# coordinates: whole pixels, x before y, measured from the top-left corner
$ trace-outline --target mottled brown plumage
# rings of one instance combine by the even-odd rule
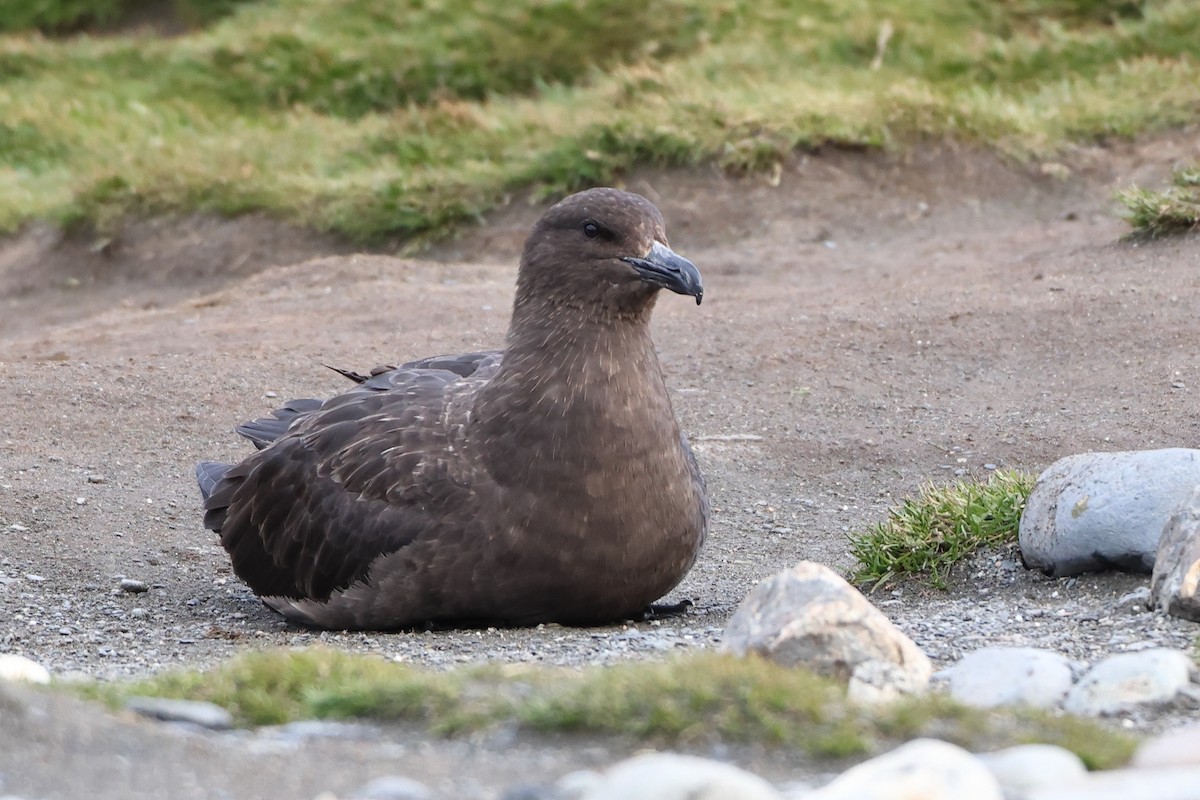
[[[344,372],[360,385],[327,401],[293,401],[272,416],[238,428],[261,449],[236,466],[204,462],[197,467],[208,527],[219,532],[236,572],[267,604],[297,622],[325,627],[383,629],[462,624],[604,623],[634,615],[675,586],[690,568],[704,539],[708,513],[702,478],[676,421],[649,333],[650,314],[660,287],[701,298],[700,273],[669,249],[659,211],[644,198],[609,188],[574,194],[549,210],[533,228],[522,257],[505,351],[431,358],[367,376]]]

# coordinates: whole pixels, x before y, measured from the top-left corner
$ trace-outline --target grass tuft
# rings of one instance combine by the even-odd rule
[[[436,735],[452,735],[502,724],[533,733],[584,733],[619,736],[666,745],[710,745],[717,742],[742,742],[802,749],[818,760],[860,756],[911,737],[938,736],[976,751],[1031,741],[1057,743],[1077,753],[1094,769],[1123,764],[1131,754],[1134,740],[1089,721],[1019,710],[982,711],[963,707],[941,694],[916,697],[877,711],[848,704],[842,686],[800,669],[789,669],[761,659],[698,653],[660,663],[634,663],[576,671],[523,666],[479,667],[443,672],[419,669],[370,657],[322,649],[266,651],[240,656],[208,672],[173,672],[130,684],[87,684],[82,691],[117,706],[133,694],[211,701],[230,710],[241,725],[277,724],[305,718],[354,718],[421,724]]]
[[[906,577],[925,574],[933,586],[945,590],[947,577],[952,566],[981,547],[993,547],[1017,541],[1021,513],[1036,480],[1033,475],[1015,471],[1000,470],[991,474],[986,482],[960,481],[948,486],[925,485],[916,499],[908,499],[889,511],[888,519],[862,533],[850,535],[850,550],[860,565],[851,578],[852,582],[872,584],[873,588]]]
[[[744,659],[708,654],[656,664],[627,664],[593,671],[550,687],[519,709],[520,721],[537,731],[576,731],[630,735],[640,739],[654,738],[675,742],[701,741],[712,738],[802,747],[816,756],[837,757],[867,752],[868,743],[857,717],[845,703],[843,689],[834,682],[802,670],[790,670],[758,658]]]
[[[46,34],[63,34],[87,29],[106,28],[128,21],[147,4],[144,0],[12,0],[0,0],[0,31],[21,31],[36,30]],[[160,13],[171,15],[180,22],[189,26],[198,26],[209,23],[232,12],[235,5],[250,0],[173,0],[168,4],[164,4]]]
[[[312,716],[352,716],[326,700],[331,687],[348,687],[349,692],[365,684],[382,687],[389,687],[420,681],[415,671],[377,659],[363,658],[328,650],[309,650],[256,652],[237,657],[220,668],[205,672],[187,671],[170,672],[131,684],[103,686],[100,693],[104,699],[118,704],[124,696],[145,695],[204,700],[227,708],[241,725],[277,724]],[[419,716],[423,709],[415,706],[394,708],[398,717]],[[323,704],[324,714],[316,714],[313,706]]]
[[[0,33],[0,233],[38,218],[111,227],[129,216],[173,211],[236,214],[254,210],[358,241],[429,239],[468,222],[518,191],[555,195],[583,186],[616,182],[638,165],[717,165],[732,173],[776,173],[795,149],[823,145],[899,148],[929,136],[983,144],[1020,158],[1051,155],[1078,143],[1192,123],[1200,105],[1200,6],[1190,0],[1138,3],[1127,0],[877,0],[851,4],[820,0],[798,6],[785,0],[597,0],[401,3],[384,0],[176,0],[175,8],[200,8],[212,23],[171,39],[128,34],[50,39],[30,33]],[[133,0],[0,0],[10,31],[118,21]]]
[[[1183,233],[1200,229],[1200,164],[1194,164],[1174,172],[1171,186],[1160,193],[1136,187],[1120,191],[1117,198],[1127,207],[1126,217],[1134,228],[1133,235],[1151,238],[1167,235]]]

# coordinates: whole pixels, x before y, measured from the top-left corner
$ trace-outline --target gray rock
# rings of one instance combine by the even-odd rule
[[[1004,789],[1013,792],[1024,792],[1035,788],[1061,786],[1086,777],[1087,769],[1079,756],[1061,747],[1045,744],[1029,744],[1015,746],[988,753],[978,754],[977,758],[987,767]]]
[[[1136,768],[1155,768],[1188,766],[1200,768],[1200,723],[1190,723],[1183,726],[1173,729],[1143,743],[1135,753],[1131,765]]]
[[[1086,715],[1113,714],[1143,706],[1165,705],[1171,703],[1189,685],[1192,666],[1191,658],[1181,652],[1164,647],[1140,652],[1119,654],[1103,660],[1086,673],[1072,689],[1064,702],[1064,709],[1071,713]]]
[[[651,753],[634,757],[613,766],[583,795],[583,800],[724,800],[782,800],[782,795],[761,778],[731,765],[693,756],[667,753]]]
[[[804,800],[907,800],[914,798],[927,800],[1004,800],[999,782],[982,762],[963,749],[942,741],[930,739],[916,739],[886,754],[849,769],[822,789],[804,796]]]
[[[1172,448],[1159,450],[1077,454],[1057,461],[1039,477],[1020,520],[1019,538],[1024,563],[1054,576],[1072,575],[1087,571],[1115,568],[1151,572],[1163,527],[1170,516],[1200,485],[1200,450]]]
[[[206,702],[142,696],[132,696],[126,700],[125,707],[137,714],[162,721],[187,723],[214,730],[223,730],[231,728],[233,724],[232,715],[225,709],[212,703]]]
[[[1053,651],[1024,647],[986,647],[969,654],[953,666],[938,674],[948,681],[949,692],[954,699],[967,705],[984,708],[989,708],[1006,705],[1022,705],[1040,708],[1050,708],[1056,706],[1070,690],[1073,680],[1071,665],[1068,659]]]
[[[127,593],[144,593],[148,591],[149,587],[144,581],[133,579],[125,578],[120,581],[119,586],[120,590]]]
[[[372,780],[355,791],[351,796],[356,800],[431,800],[434,796],[430,789],[418,781],[402,776],[384,776]]]
[[[1151,598],[1154,606],[1170,614],[1195,621],[1200,621],[1200,485],[1179,507],[1164,526],[1158,547],[1151,582]]]
[[[1200,795],[1200,767],[1149,770],[1133,769],[1105,771],[1090,773],[1086,778],[1057,787],[1040,787],[1026,793],[1021,800],[1196,800]]]
[[[787,666],[802,666],[848,682],[861,665],[875,661],[894,665],[898,691],[921,691],[927,686],[932,670],[928,657],[861,594],[828,567],[811,562],[802,562],[795,567],[772,576],[756,586],[738,608],[725,630],[722,649],[741,656],[753,652]],[[859,676],[862,683],[880,671],[868,669]]]

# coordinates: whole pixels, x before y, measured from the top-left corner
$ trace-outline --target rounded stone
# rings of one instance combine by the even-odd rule
[[[51,677],[47,669],[29,658],[15,654],[0,654],[0,680],[5,680],[41,684],[49,684]]]
[[[889,674],[896,679],[895,688],[904,693],[926,689],[932,672],[931,662],[918,646],[852,586],[825,565],[803,561],[791,569],[777,573],[758,584],[741,603],[725,629],[722,649],[735,655],[756,654],[786,666],[802,666],[816,672],[849,682],[858,667],[869,662],[882,662],[896,666]],[[876,695],[877,685],[868,694]]]
[[[976,757],[987,767],[1007,791],[1022,792],[1043,787],[1050,788],[1082,779],[1087,775],[1087,768],[1078,755],[1058,746],[1046,744],[1029,744],[1015,746],[992,752],[980,754]]]
[[[1155,768],[1188,766],[1200,768],[1200,723],[1189,723],[1164,733],[1143,743],[1136,752],[1131,765],[1138,768]]]
[[[983,708],[1011,705],[1022,705],[1040,708],[1053,708],[1065,697],[1072,685],[1072,673],[1070,662],[1063,656],[1052,651],[1025,647],[986,647],[969,654],[939,675],[946,677],[951,696],[956,700],[967,705]]]
[[[805,796],[803,800],[896,800],[900,798],[918,798],[925,800],[1004,800],[999,782],[982,762],[963,749],[943,741],[930,739],[917,739],[901,746],[890,752],[851,768],[820,790]]]
[[[1180,448],[1154,450],[1079,454],[1060,459],[1040,475],[1022,513],[1019,529],[1020,548],[1026,565],[1057,577],[1089,571],[1117,568],[1150,573],[1165,522],[1200,484],[1200,450]]]
[[[1164,647],[1140,652],[1115,655],[1102,661],[1085,674],[1069,693],[1064,703],[1064,709],[1072,714],[1097,715],[1113,714],[1143,706],[1163,705],[1172,702],[1189,683],[1193,666],[1190,658],[1181,652]]]
[[[229,711],[213,703],[208,702],[144,696],[131,696],[125,702],[125,708],[144,716],[166,722],[186,723],[214,730],[225,730],[233,727],[233,717]]]

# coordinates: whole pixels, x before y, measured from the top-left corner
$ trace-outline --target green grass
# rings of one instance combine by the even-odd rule
[[[478,1],[262,0],[232,4],[192,0],[230,12],[207,27],[170,40],[127,36],[48,39],[29,33],[0,34],[0,233],[36,219],[108,228],[128,216],[183,210],[233,214],[254,210],[365,242],[421,239],[441,235],[519,191],[541,196],[616,180],[638,165],[718,164],[735,174],[773,169],[797,149],[831,144],[900,149],[924,137],[950,137],[1025,158],[1055,154],[1074,142],[1091,142],[1194,122],[1200,108],[1200,6],[1190,0],[880,0],[787,2],[783,0],[516,0],[501,4]],[[49,7],[125,8],[121,1],[59,2]]]
[[[48,34],[68,33],[85,29],[103,28],[117,25],[130,19],[141,8],[149,4],[145,0],[0,0],[0,31],[20,31],[35,30]],[[237,3],[250,0],[173,0],[161,4],[161,14],[169,14],[186,26],[199,26],[229,14]]]
[[[1126,189],[1119,193],[1118,198],[1127,208],[1127,218],[1134,229],[1133,235],[1153,238],[1165,235],[1189,232],[1200,228],[1200,164],[1193,164],[1174,172],[1171,186],[1160,193],[1138,187]]]
[[[887,520],[867,530],[850,536],[850,551],[860,564],[851,578],[852,583],[871,583],[876,587],[902,578],[925,575],[935,587],[944,589],[949,571],[955,564],[981,547],[992,547],[1017,541],[1020,517],[1035,480],[1031,474],[1001,470],[991,474],[986,482],[960,481],[948,486],[925,485],[916,499],[908,499],[889,511]]]
[[[517,713],[523,724],[542,732],[571,731],[629,735],[640,739],[655,738],[673,742],[704,741],[712,738],[798,747],[816,756],[837,757],[862,753],[870,750],[866,727],[844,702],[842,689],[834,683],[802,670],[788,670],[757,658],[742,660],[731,657],[704,655],[657,664],[627,664],[593,671],[551,687],[526,701]]]
[[[1135,740],[1091,722],[1022,710],[985,712],[966,708],[940,695],[914,698],[882,710],[861,709],[846,703],[843,687],[802,670],[785,668],[757,658],[740,659],[706,652],[659,663],[635,663],[577,671],[523,666],[469,668],[448,672],[427,671],[366,656],[316,649],[245,654],[209,672],[172,672],[135,683],[86,685],[84,692],[119,706],[127,696],[150,695],[210,701],[229,709],[242,725],[276,724],[304,718],[354,718],[421,724],[440,736],[507,724],[531,733],[614,735],[657,744],[706,745],[718,742],[745,742],[799,749],[818,759],[863,755],[915,736],[937,736],[978,751],[1028,741],[1055,742],[1077,753],[1093,768],[1110,768],[1128,761]]]

